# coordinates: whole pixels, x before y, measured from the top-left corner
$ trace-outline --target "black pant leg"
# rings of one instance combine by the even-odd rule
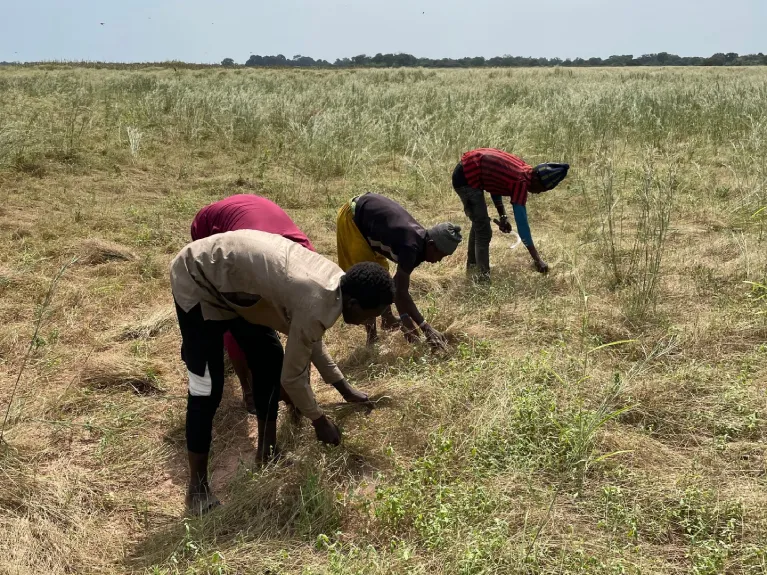
[[[489,273],[490,268],[489,261],[490,244],[492,237],[492,231],[491,222],[488,211],[484,191],[466,186],[455,190],[463,202],[465,215],[471,220],[472,224],[469,236],[469,248],[468,264],[472,265],[476,263],[481,273]]]
[[[187,450],[194,453],[209,453],[212,437],[213,419],[222,397],[224,384],[223,336],[229,322],[205,321],[199,305],[185,313],[177,304],[176,310],[182,337],[182,357],[187,367],[189,380],[187,404],[186,427]]]
[[[243,319],[239,318],[230,324],[230,331],[247,358],[252,377],[253,394],[258,420],[263,421],[269,421],[276,420],[278,412],[278,404],[280,396],[280,384],[284,355],[283,347],[278,335],[273,329],[263,326],[251,324]]]

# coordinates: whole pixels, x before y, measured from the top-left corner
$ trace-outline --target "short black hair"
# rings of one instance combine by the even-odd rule
[[[394,300],[395,289],[393,280],[386,269],[374,262],[363,262],[351,266],[341,280],[341,288],[345,297],[356,299],[362,309],[374,309],[391,305]]]

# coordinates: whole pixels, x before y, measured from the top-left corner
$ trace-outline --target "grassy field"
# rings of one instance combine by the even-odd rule
[[[0,453],[0,573],[296,574],[767,573],[767,491],[765,462],[767,357],[767,256],[767,113],[767,72],[764,68],[426,71],[94,70],[51,66],[0,71],[0,417],[8,411]],[[562,186],[528,202],[533,237],[552,270],[547,277],[533,272],[527,254],[496,233],[492,247],[493,285],[475,286],[465,277],[465,246],[441,264],[421,266],[413,276],[414,296],[429,321],[449,334],[452,349],[442,356],[388,334],[375,350],[364,349],[364,329],[337,324],[326,340],[349,379],[379,401],[370,412],[339,404],[337,394],[312,374],[319,400],[345,431],[342,447],[317,445],[310,427],[279,426],[287,461],[264,469],[253,466],[255,422],[242,409],[236,382],[230,375],[214,431],[213,484],[226,506],[204,519],[184,520],[186,382],[168,282],[168,262],[188,240],[190,221],[200,206],[233,193],[254,192],[276,200],[305,230],[320,252],[335,259],[335,213],[344,201],[363,191],[378,191],[399,200],[426,225],[447,219],[468,225],[449,177],[462,151],[483,145],[516,152],[529,162],[568,161],[573,168]]]

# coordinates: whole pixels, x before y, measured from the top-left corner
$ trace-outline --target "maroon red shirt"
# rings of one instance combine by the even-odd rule
[[[302,245],[312,251],[316,251],[305,234],[301,231],[284,210],[267,198],[251,194],[240,194],[231,196],[202,208],[195,217],[191,226],[191,235],[193,240],[205,238],[215,234],[245,229],[255,230],[280,235]]]
[[[461,159],[466,179],[472,188],[484,190],[492,195],[509,196],[512,204],[522,205],[526,204],[528,188],[532,177],[532,167],[516,156],[500,150],[487,148],[480,148],[465,153]]]

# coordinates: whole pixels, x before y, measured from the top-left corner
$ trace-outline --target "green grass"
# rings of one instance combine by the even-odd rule
[[[0,403],[4,410],[30,341],[26,370],[11,405],[0,457],[0,573],[300,574],[767,573],[767,492],[764,484],[767,266],[764,228],[767,199],[767,74],[763,68],[670,69],[304,70],[114,70],[49,66],[0,69]],[[528,204],[533,237],[552,270],[546,278],[533,272],[527,255],[496,234],[492,248],[493,286],[475,286],[464,276],[465,246],[441,264],[421,266],[412,277],[412,293],[430,322],[448,334],[452,349],[441,356],[389,334],[375,350],[365,350],[363,330],[339,324],[327,333],[327,343],[348,378],[378,400],[370,413],[339,404],[337,394],[313,377],[318,399],[344,430],[344,444],[336,449],[317,445],[310,427],[281,421],[279,435],[287,461],[264,469],[253,466],[255,426],[241,408],[236,382],[230,380],[215,425],[211,481],[226,505],[204,519],[183,520],[185,382],[167,277],[168,262],[188,240],[190,220],[202,205],[236,192],[265,194],[285,208],[324,255],[335,258],[335,212],[351,195],[379,190],[401,202],[425,225],[448,219],[469,227],[449,177],[462,152],[478,145],[505,148],[530,161],[567,161],[573,166],[564,184]],[[43,305],[53,277],[75,255],[81,259],[65,271],[48,305]]]

